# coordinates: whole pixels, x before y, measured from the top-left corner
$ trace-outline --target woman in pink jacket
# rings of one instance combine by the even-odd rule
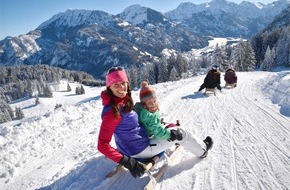
[[[178,133],[171,133],[168,139],[158,140],[151,140],[146,132],[145,128],[138,123],[138,115],[133,109],[134,104],[131,96],[131,92],[128,78],[124,69],[120,67],[114,67],[107,72],[106,79],[106,89],[101,94],[103,106],[102,117],[102,121],[99,133],[98,142],[98,150],[108,158],[122,165],[129,170],[134,177],[139,177],[144,174],[145,170],[142,164],[137,161],[136,158],[148,159],[168,149],[177,143],[182,145],[194,154],[200,157],[206,156],[207,152],[206,144],[200,145],[196,141],[187,131],[180,129]],[[113,135],[114,137],[117,149],[110,145]]]

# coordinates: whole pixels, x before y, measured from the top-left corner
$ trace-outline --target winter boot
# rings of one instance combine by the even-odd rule
[[[208,154],[208,150],[212,148],[213,142],[211,137],[207,136],[203,141],[206,145],[206,149],[203,155],[199,156],[202,158],[205,158]]]
[[[206,145],[206,151],[207,151],[212,148],[213,142],[212,138],[208,136],[203,140]]]

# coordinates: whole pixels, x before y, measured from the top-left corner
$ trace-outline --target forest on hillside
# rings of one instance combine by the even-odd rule
[[[97,81],[90,75],[84,72],[78,71],[71,71],[59,68],[46,65],[21,65],[17,66],[0,67],[0,119],[0,123],[10,121],[15,118],[19,118],[21,114],[21,109],[19,108],[15,111],[15,115],[9,104],[12,101],[26,97],[52,97],[52,92],[57,90],[60,80],[65,79],[69,82],[78,82],[85,85],[93,86],[97,86],[104,85],[104,81]]]

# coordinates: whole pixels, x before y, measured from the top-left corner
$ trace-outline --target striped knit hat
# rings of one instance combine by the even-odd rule
[[[144,81],[142,81],[141,86],[139,97],[140,97],[140,101],[143,102],[153,97],[157,97],[156,94],[155,90],[151,87],[149,86],[148,82]]]

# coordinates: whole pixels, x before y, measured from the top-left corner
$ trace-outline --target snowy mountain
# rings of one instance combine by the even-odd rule
[[[136,5],[128,6],[130,7],[126,8],[123,12],[118,15],[119,16],[123,19],[134,25],[136,25],[148,22],[149,20],[149,18],[147,16],[148,11],[153,11],[151,12],[155,11],[146,7],[142,7],[141,5],[137,4]],[[155,20],[157,20],[161,23],[165,21],[166,20],[162,14],[156,11],[154,12],[157,13],[155,17]],[[158,18],[162,17],[161,18],[161,19]]]
[[[285,9],[279,14],[278,14],[270,24],[264,28],[262,32],[272,31],[273,30],[278,28],[282,28],[285,27],[285,28],[290,26],[290,5]]]
[[[57,14],[47,21],[41,24],[37,29],[19,37],[9,38],[0,42],[0,64],[4,65],[19,64],[27,64],[44,63],[63,68],[86,71],[99,79],[105,70],[114,65],[118,64],[131,66],[131,64],[138,65],[150,62],[165,48],[172,49],[179,51],[188,51],[193,48],[200,48],[207,45],[207,38],[196,35],[173,23],[162,19],[157,20],[155,15],[163,16],[159,13],[146,7],[141,7],[138,11],[140,14],[146,10],[143,17],[150,18],[142,25],[134,26],[127,21],[119,17],[100,11],[76,10],[67,10],[66,12]]]
[[[261,3],[256,3],[256,4],[246,1],[244,1],[239,4],[234,3],[226,0],[214,0],[210,2],[197,5],[188,2],[186,3],[182,3],[175,9],[164,14],[166,17],[172,20],[176,20],[182,22],[182,25],[194,32],[206,35],[218,36],[222,37],[237,36],[249,37],[256,33],[260,31],[273,20],[276,15],[278,14],[289,5],[289,1],[285,0],[281,0],[265,5]]]
[[[172,10],[165,13],[166,17],[173,20],[181,20],[191,18],[192,14],[206,11],[209,11],[213,13],[222,11],[230,14],[235,17],[237,17],[243,20],[251,19],[267,15],[272,18],[272,19],[284,9],[285,9],[290,2],[287,0],[279,0],[272,3],[267,4],[259,3],[252,3],[248,1],[244,1],[239,4],[225,0],[213,0],[209,2],[196,5],[196,4],[188,2],[182,3],[175,9]]]
[[[222,93],[204,95],[196,92],[204,79],[204,75],[174,82],[160,83],[152,86],[157,92],[162,117],[168,122],[174,122],[179,119],[182,127],[188,130],[200,140],[209,134],[214,140],[214,145],[206,159],[202,160],[183,149],[156,186],[154,190],[169,189],[199,190],[204,189],[228,190],[237,189],[289,189],[290,160],[289,131],[290,121],[290,70],[273,72],[238,72],[238,85],[235,89],[223,88]],[[34,106],[34,99],[21,100],[13,102],[10,106],[23,108],[26,118],[20,121],[14,121],[0,125],[0,186],[2,190],[51,190],[56,189],[79,190],[90,190],[94,189],[111,190],[141,189],[148,182],[149,178],[146,174],[138,179],[133,178],[128,171],[123,171],[110,179],[104,180],[105,174],[113,169],[117,165],[97,151],[96,146],[101,120],[102,103],[100,97],[100,93],[105,87],[85,87],[86,94],[77,96],[72,92],[66,92],[66,80],[59,85],[59,90],[53,93],[53,98],[40,98],[40,105]],[[132,92],[134,103],[139,100],[139,89]],[[54,109],[55,104],[62,104],[61,108]],[[79,84],[71,83],[71,87],[74,88]]]
[[[252,45],[256,55],[255,55],[257,63],[261,63],[266,64],[262,67],[267,68],[274,68],[278,66],[282,66],[289,67],[290,65],[290,58],[289,56],[290,48],[289,44],[290,40],[290,26],[289,28],[290,20],[290,5],[288,7],[275,17],[275,18],[270,24],[265,27],[265,29],[253,36],[251,40]],[[266,54],[269,56],[265,60]],[[268,55],[271,50],[271,56]],[[269,57],[273,61],[269,61]],[[268,53],[265,52],[268,51]]]
[[[209,36],[230,37],[228,36],[248,37],[259,31],[290,3],[285,0],[281,0],[262,6],[257,7],[256,5],[248,2],[243,2],[238,5],[234,3],[223,0],[214,0],[209,3],[197,5],[189,3],[183,3],[176,9],[164,14],[149,8],[138,5],[133,5],[127,8],[121,13],[117,15],[112,15],[102,11],[92,10],[69,10],[55,15],[50,19],[42,23],[38,28],[18,37],[10,37],[6,38],[0,42],[0,65],[37,64],[46,64],[72,70],[79,70],[87,72],[97,78],[103,78],[105,70],[114,65],[121,65],[129,67],[133,65],[138,68],[142,65],[150,64],[155,61],[158,61],[161,54],[164,49],[173,50],[179,52],[187,52],[193,49],[202,48],[208,45]]]

